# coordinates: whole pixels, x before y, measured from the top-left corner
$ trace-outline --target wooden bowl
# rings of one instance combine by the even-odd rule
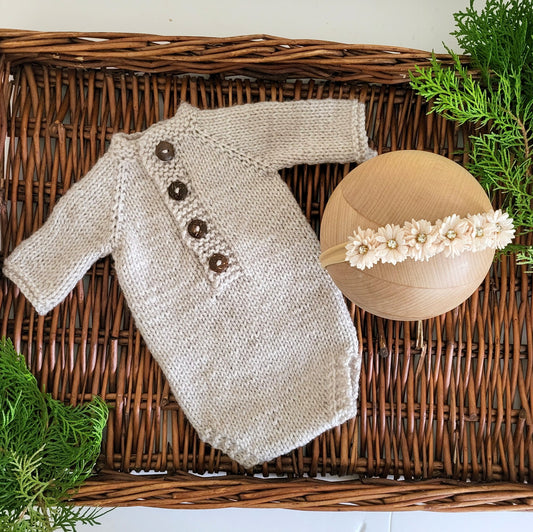
[[[320,241],[322,252],[346,241],[357,227],[376,229],[387,224],[403,224],[407,221],[425,219],[434,222],[452,214],[463,216],[489,211],[492,207],[488,197],[476,179],[463,167],[444,157],[427,152],[406,150],[387,153],[366,161],[347,175],[334,191],[326,206],[322,220]],[[446,257],[441,253],[424,262],[409,259],[395,265],[379,262],[370,269],[360,270],[345,262],[329,265],[327,270],[344,295],[364,310],[381,317],[398,320],[419,320],[442,314],[458,306],[478,288],[489,270],[494,257],[493,248],[475,252],[467,251],[455,257]]]

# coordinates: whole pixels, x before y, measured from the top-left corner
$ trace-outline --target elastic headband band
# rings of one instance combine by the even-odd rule
[[[466,251],[477,252],[488,248],[502,249],[513,240],[515,230],[512,220],[507,213],[498,210],[461,217],[455,213],[433,223],[423,219],[405,222],[403,226],[392,224],[380,227],[376,230],[357,228],[347,242],[332,247],[320,255],[320,261],[323,268],[333,264],[347,262],[361,270],[372,267],[379,262],[395,264],[409,258],[419,261],[425,261],[442,252],[447,257],[454,257]]]

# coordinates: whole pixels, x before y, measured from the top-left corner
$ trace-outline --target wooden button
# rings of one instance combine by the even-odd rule
[[[227,269],[229,262],[228,257],[224,255],[219,253],[215,253],[210,257],[209,262],[209,268],[216,273],[221,273]]]
[[[207,225],[205,221],[198,219],[194,219],[189,222],[187,230],[190,236],[197,239],[203,238],[207,232]]]
[[[175,155],[174,148],[172,144],[166,141],[160,141],[156,147],[155,151],[158,158],[164,161],[169,161],[173,159]]]
[[[184,199],[187,196],[188,192],[187,186],[182,182],[178,180],[174,180],[169,186],[167,190],[170,197],[175,200],[180,201]]]

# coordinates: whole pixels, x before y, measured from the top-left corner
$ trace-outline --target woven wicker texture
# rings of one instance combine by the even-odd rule
[[[109,257],[96,263],[68,298],[45,317],[39,317],[13,284],[0,279],[0,334],[9,336],[24,355],[43,389],[75,405],[99,393],[112,408],[101,456],[102,473],[79,492],[76,501],[95,504],[134,505],[214,507],[229,506],[281,506],[306,509],[421,509],[524,509],[533,503],[533,490],[524,484],[533,480],[532,414],[533,342],[532,276],[510,256],[495,265],[478,291],[458,309],[421,324],[381,320],[349,304],[363,351],[359,416],[291,453],[256,468],[253,473],[289,476],[276,482],[253,477],[221,453],[200,441],[171,395],[165,379],[146,348],[126,306]],[[57,199],[97,161],[114,131],[136,132],[172,115],[182,100],[203,108],[258,101],[309,98],[359,98],[367,104],[367,129],[373,145],[380,153],[402,149],[428,150],[465,163],[456,153],[468,132],[434,115],[427,115],[427,103],[413,94],[405,80],[409,67],[427,62],[427,52],[255,36],[221,39],[105,34],[39,33],[0,29],[0,159],[4,170],[0,177],[0,227],[2,257],[44,223]],[[320,165],[289,168],[281,173],[316,232],[329,195],[352,165]],[[356,475],[361,479],[339,484],[293,477],[325,475]],[[165,479],[153,479],[120,473],[136,470],[168,471]],[[227,472],[233,476],[200,480],[185,473]]]

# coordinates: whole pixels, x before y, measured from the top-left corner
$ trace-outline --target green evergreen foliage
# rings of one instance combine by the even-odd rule
[[[470,136],[470,154],[469,171],[478,178],[492,198],[496,193],[502,193],[505,208],[523,234],[533,232],[533,178],[532,174],[533,136],[533,0],[487,0],[485,7],[479,12],[474,9],[474,0],[465,11],[454,14],[457,29],[453,34],[465,53],[471,56],[472,66],[480,73],[474,77],[462,64],[457,54],[447,48],[454,61],[453,68],[443,67],[433,55],[430,68],[417,67],[411,74],[411,86],[420,94],[432,102],[431,112],[436,112],[460,124],[471,123],[477,132]],[[533,247],[510,245],[507,251],[516,251],[520,263],[533,265]]]
[[[108,408],[100,398],[96,397],[90,402],[76,407],[68,406],[40,391],[36,380],[27,368],[23,357],[16,352],[11,340],[3,338],[0,343],[0,530],[7,532],[24,531],[51,531],[56,530],[75,531],[75,523],[98,524],[97,520],[104,512],[98,509],[82,509],[66,504],[71,491],[76,490],[91,473],[100,451],[100,446],[108,415]]]

